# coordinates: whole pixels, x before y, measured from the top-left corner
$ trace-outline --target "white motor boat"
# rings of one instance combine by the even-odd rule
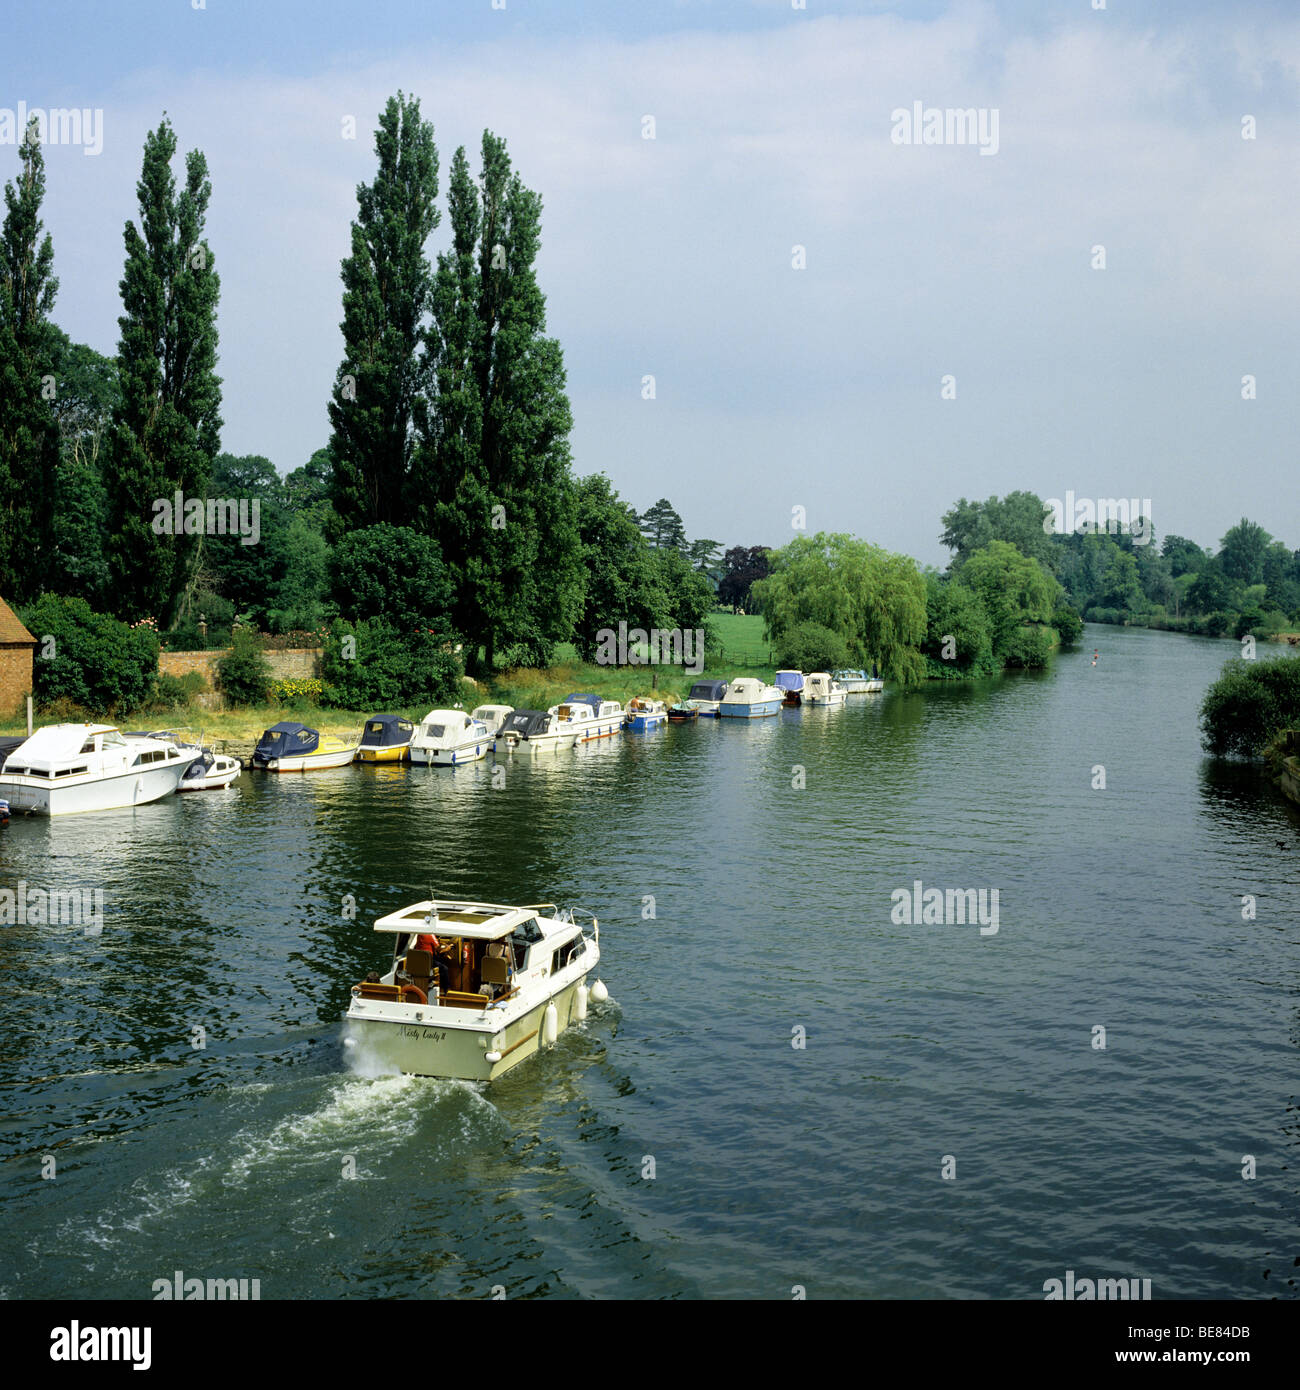
[[[812,706],[832,707],[842,705],[846,702],[847,693],[844,687],[826,672],[814,672],[806,677],[802,697],[803,702]]]
[[[573,748],[576,744],[577,734],[569,724],[561,721],[554,711],[515,709],[503,720],[494,740],[494,752],[499,757],[510,753],[533,754]]]
[[[583,743],[622,732],[626,715],[620,702],[607,700],[591,693],[572,693],[548,712],[556,715],[562,723],[574,730],[576,743]]]
[[[417,1075],[483,1081],[497,1078],[554,1041],[569,1025],[587,1018],[589,1001],[604,1002],[609,993],[599,980],[589,990],[586,981],[599,962],[599,926],[593,916],[589,937],[571,910],[557,913],[553,904],[521,906],[431,900],[417,903],[377,920],[374,931],[393,937],[391,965],[384,975],[373,974],[353,988],[345,1024],[344,1047],[359,1065]]]
[[[723,718],[758,718],[779,715],[785,696],[784,690],[755,678],[741,677],[733,680],[719,704],[719,716]]]
[[[628,729],[634,732],[650,731],[667,724],[667,708],[663,701],[637,696],[630,700],[625,715],[625,722]]]
[[[848,695],[883,692],[883,680],[877,677],[870,676],[862,669],[848,669],[835,671],[832,677],[841,684]]]
[[[725,697],[728,687],[725,681],[709,679],[695,682],[691,687],[688,696],[683,703],[686,708],[696,710],[701,717],[719,717],[719,708],[721,700]]]
[[[65,722],[39,729],[15,748],[6,758],[0,778],[0,794],[15,811],[49,816],[138,806],[158,800],[177,790],[187,769],[200,757],[200,748],[181,746],[169,738],[127,737],[114,725]]]
[[[457,765],[483,758],[492,745],[493,738],[484,722],[460,709],[437,709],[429,711],[421,721],[409,745],[410,762],[421,765]]]
[[[352,763],[359,746],[359,740],[321,734],[316,730],[295,721],[281,721],[264,732],[253,753],[251,767],[273,772],[302,772],[337,768]]]
[[[231,756],[199,748],[200,755],[185,773],[178,788],[182,792],[227,788],[241,773],[243,767],[239,760]]]
[[[504,722],[513,711],[513,707],[499,704],[487,704],[478,706],[472,711],[471,718],[485,724],[490,738],[494,739]]]

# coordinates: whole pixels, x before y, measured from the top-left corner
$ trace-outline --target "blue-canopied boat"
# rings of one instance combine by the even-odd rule
[[[855,694],[878,693],[883,690],[883,681],[877,676],[869,675],[863,669],[846,669],[833,672],[833,678],[843,686],[847,694]]]
[[[774,683],[777,688],[783,692],[784,702],[787,706],[796,707],[801,704],[805,678],[801,672],[792,670],[780,670],[775,673]]]

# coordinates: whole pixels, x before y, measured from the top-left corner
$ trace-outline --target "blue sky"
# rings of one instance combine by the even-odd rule
[[[77,339],[114,351],[124,220],[133,214],[142,140],[166,108],[183,147],[205,150],[215,186],[208,234],[222,279],[223,447],[294,468],[328,437],[325,404],[341,353],[339,275],[358,181],[371,177],[374,116],[398,86],[419,96],[446,168],[458,143],[474,149],[485,125],[505,137],[523,179],[545,199],[540,277],[568,366],[577,471],[603,470],[638,508],[668,495],[692,534],[735,544],[783,544],[799,505],[810,529],[845,529],[929,563],[943,561],[939,517],[955,500],[1027,487],[1047,497],[1149,497],[1156,530],[1212,543],[1243,513],[1300,547],[1295,458],[1300,15],[1284,4],[925,3],[902,5],[740,0],[629,4],[526,0],[413,3],[82,3],[14,8],[0,65],[0,107],[102,107],[104,152],[48,147],[46,216],[61,284],[54,317]],[[893,112],[914,104],[998,112],[998,149],[893,143]],[[17,169],[15,149],[0,145],[0,178]],[[1106,246],[1106,270],[1091,269],[1093,246]],[[1257,400],[1240,395],[1245,374],[1257,378]],[[644,375],[656,377],[656,400],[641,399]],[[941,399],[944,376],[956,377],[956,400]],[[1255,117],[1256,139],[1241,139],[1244,115]],[[643,116],[655,116],[656,139],[642,139]]]

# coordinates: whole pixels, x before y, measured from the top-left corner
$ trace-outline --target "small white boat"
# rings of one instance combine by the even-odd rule
[[[237,758],[200,748],[200,755],[187,771],[177,789],[182,792],[227,788],[241,773],[242,765]]]
[[[844,687],[826,672],[814,672],[806,677],[802,697],[804,703],[814,706],[832,707],[845,704],[847,693]]]
[[[254,751],[251,763],[252,767],[272,772],[285,772],[321,770],[345,766],[354,759],[359,742],[321,734],[317,731],[294,721],[282,721],[265,731]]]
[[[493,743],[493,737],[483,721],[461,709],[434,709],[425,715],[410,743],[410,762],[422,765],[455,765],[474,761],[484,757]]]
[[[683,703],[687,708],[696,710],[701,717],[719,717],[719,704],[728,691],[727,682],[716,680],[696,681],[691,687],[688,696]]]
[[[571,910],[557,913],[552,903],[518,907],[468,902],[422,901],[377,920],[373,930],[394,938],[390,968],[354,986],[345,1024],[344,1048],[360,1064],[416,1075],[484,1081],[498,1077],[550,1044],[572,1023],[587,1018],[590,1001],[603,1002],[609,993],[599,980],[589,990],[586,979],[599,963],[599,926],[593,916],[589,937]]]
[[[127,737],[114,725],[65,722],[39,729],[10,752],[0,775],[0,796],[8,801],[13,811],[51,816],[136,806],[156,801],[176,791],[186,771],[201,754],[198,748],[180,746],[170,738]]]
[[[841,684],[849,695],[881,692],[883,688],[883,681],[877,677],[870,676],[862,669],[849,669],[833,672],[833,678]]]
[[[573,693],[549,711],[574,732],[576,743],[583,743],[622,732],[625,714],[621,702],[605,700],[596,695],[587,693]]]
[[[624,720],[629,730],[639,732],[652,730],[667,723],[667,709],[664,702],[643,697],[634,697],[629,702]]]
[[[472,712],[471,718],[483,723],[486,727],[490,738],[494,739],[505,721],[513,711],[513,707],[499,704],[485,704],[476,707]]]
[[[577,734],[569,724],[561,721],[554,711],[515,709],[503,720],[494,740],[494,752],[499,757],[510,753],[533,754],[573,748],[576,744]]]
[[[778,715],[785,697],[783,690],[755,678],[741,677],[733,680],[719,706],[719,715],[723,718],[756,718]]]

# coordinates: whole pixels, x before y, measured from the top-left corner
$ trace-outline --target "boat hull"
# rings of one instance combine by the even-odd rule
[[[452,748],[436,748],[411,746],[410,761],[414,764],[451,766],[475,761],[485,757],[489,748],[493,746],[493,739],[488,735],[473,742],[462,744]]]
[[[405,745],[379,748],[375,747],[367,747],[363,745],[357,752],[357,761],[365,763],[399,763],[407,759],[409,745]]]
[[[664,713],[659,713],[635,716],[628,721],[627,728],[633,732],[642,732],[652,730],[659,727],[667,722],[668,717],[665,711]]]
[[[130,808],[154,802],[176,791],[186,770],[198,756],[197,752],[174,762],[141,769],[129,769],[117,775],[76,781],[70,778],[53,785],[47,779],[24,776],[0,779],[0,796],[7,800],[13,812],[51,816]]]
[[[784,700],[776,698],[753,702],[728,704],[724,701],[719,708],[719,717],[726,718],[752,719],[778,715]]]
[[[352,762],[356,753],[355,747],[346,749],[292,756],[264,761],[253,760],[253,766],[269,772],[304,772],[342,767]]]
[[[544,1012],[552,1002],[557,1009],[557,1037],[576,1021],[577,991],[597,964],[595,958],[583,973],[521,1014],[512,1017],[504,1027],[477,1021],[480,1016],[459,1008],[395,1005],[354,1000],[345,1020],[345,1036],[355,1043],[354,1053],[367,1064],[412,1075],[475,1081],[495,1080],[541,1050]],[[499,1061],[488,1062],[487,1052],[499,1052]]]

